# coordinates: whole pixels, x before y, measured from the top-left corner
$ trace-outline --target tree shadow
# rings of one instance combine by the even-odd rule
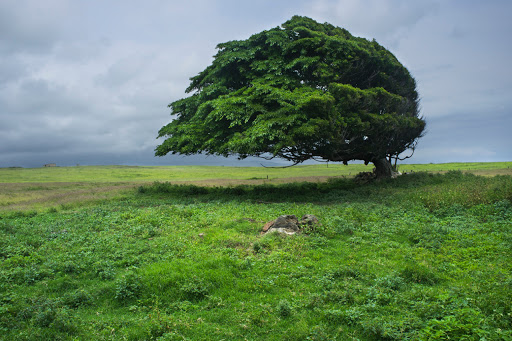
[[[247,185],[209,187],[190,184],[174,184],[167,182],[156,182],[150,185],[146,185],[138,187],[138,194],[144,196],[156,196],[160,198],[176,198],[184,202],[193,201],[200,202],[217,201],[221,202],[234,201],[249,201],[259,203],[295,203],[338,204],[342,202],[356,202],[385,201],[398,199],[398,193],[413,192],[427,186],[453,180],[454,174],[445,175],[422,173],[415,173],[402,176],[395,179],[381,179],[363,182],[359,182],[349,178],[334,178],[324,182],[299,182],[279,184]],[[455,177],[463,176],[462,172]]]

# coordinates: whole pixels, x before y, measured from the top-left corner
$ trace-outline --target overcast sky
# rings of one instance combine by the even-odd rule
[[[189,164],[258,165],[261,160],[240,162],[235,159],[173,156],[153,157],[158,129],[170,121],[168,103],[184,97],[190,79],[210,64],[218,43],[246,38],[255,33],[278,26],[295,15],[302,15],[348,29],[353,35],[375,40],[395,54],[417,80],[423,115],[427,122],[427,135],[421,139],[412,163],[436,163],[458,161],[512,161],[512,19],[512,1],[508,0],[255,0],[108,0],[0,0],[0,167],[39,167],[46,163],[61,165],[163,165]]]

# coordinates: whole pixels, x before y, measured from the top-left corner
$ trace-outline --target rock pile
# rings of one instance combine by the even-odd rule
[[[294,215],[280,215],[277,219],[267,222],[262,229],[262,233],[281,233],[289,235],[292,235],[302,231],[304,228],[308,228],[313,229],[317,226],[321,225],[317,217],[311,214],[307,214],[302,217],[301,221]]]

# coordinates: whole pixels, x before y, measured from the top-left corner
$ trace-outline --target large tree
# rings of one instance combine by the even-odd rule
[[[189,155],[199,153],[239,157],[256,156],[268,158],[279,157],[297,164],[310,159],[347,162],[353,160],[361,160],[375,164],[377,176],[390,176],[392,171],[390,161],[409,149],[414,149],[425,128],[425,121],[419,116],[418,101],[415,80],[394,55],[376,42],[353,36],[346,30],[327,23],[321,24],[307,17],[295,16],[281,26],[253,35],[249,39],[218,44],[218,51],[211,65],[194,77],[186,91],[192,95],[169,104],[175,119],[159,130],[159,136],[166,139],[156,149],[156,156],[162,156],[168,153]]]

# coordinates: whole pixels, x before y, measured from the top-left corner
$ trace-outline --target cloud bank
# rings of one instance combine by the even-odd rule
[[[190,78],[200,72],[211,62],[217,43],[248,38],[251,34],[280,25],[295,14],[309,16],[320,22],[326,21],[349,30],[352,34],[375,40],[391,50],[416,78],[422,101],[422,111],[428,123],[428,134],[420,143],[413,162],[484,161],[512,160],[510,131],[512,127],[511,70],[507,65],[512,56],[512,48],[506,43],[512,26],[507,17],[512,5],[504,1],[475,2],[426,0],[415,2],[399,0],[353,0],[279,1],[244,2],[229,0],[158,1],[86,1],[47,0],[43,3],[36,0],[5,0],[0,3],[0,167],[19,166],[35,168],[52,161],[60,165],[90,164],[219,164],[258,165],[260,160],[250,159],[238,164],[235,159],[170,156],[158,159],[152,156],[158,130],[170,120],[168,103],[183,97]]]

